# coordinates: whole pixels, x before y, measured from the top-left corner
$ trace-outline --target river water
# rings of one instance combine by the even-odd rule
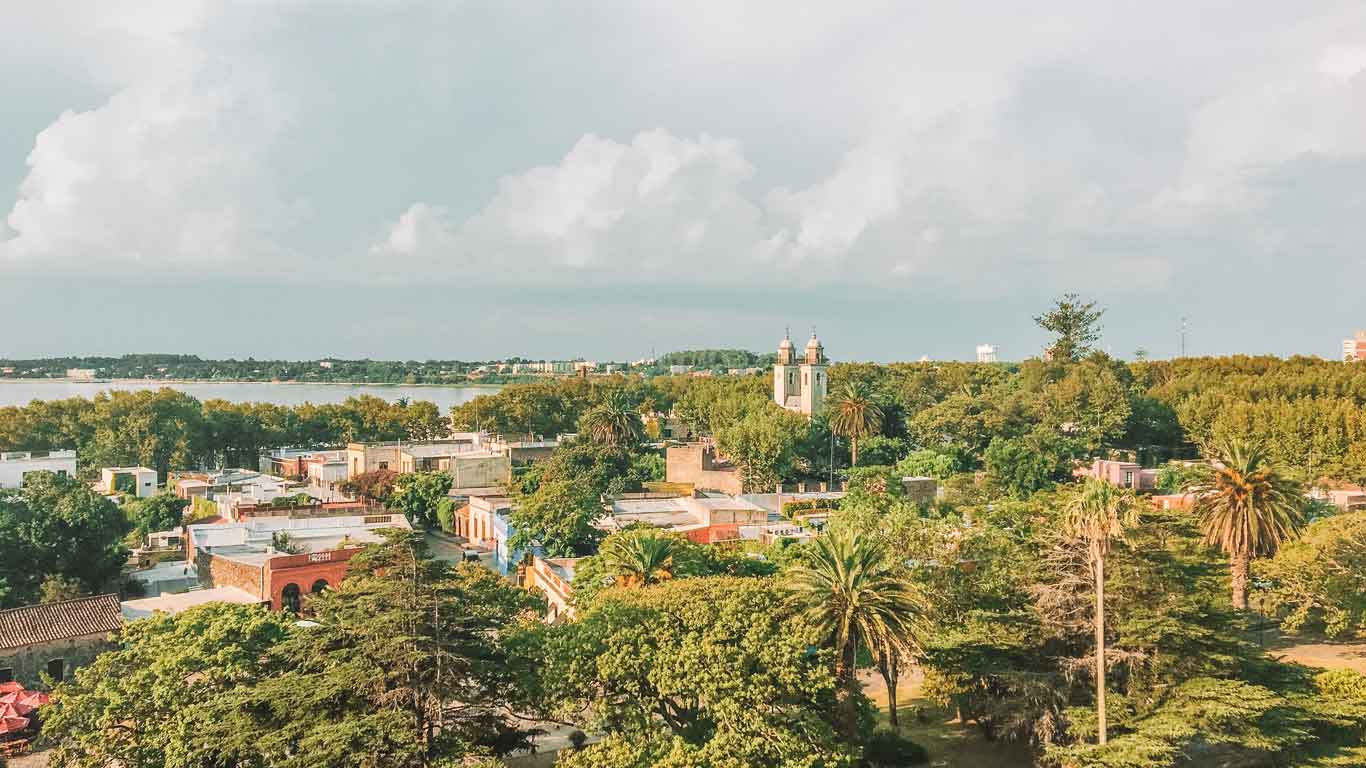
[[[115,390],[152,390],[167,387],[182,391],[200,400],[220,399],[236,402],[266,402],[283,405],[339,403],[352,396],[371,395],[393,402],[400,398],[431,401],[444,413],[452,406],[466,402],[479,395],[496,393],[498,387],[440,386],[251,382],[167,382],[124,380],[89,382],[61,380],[0,380],[0,407],[11,405],[25,405],[33,400],[54,400],[79,396],[89,398],[102,391]]]

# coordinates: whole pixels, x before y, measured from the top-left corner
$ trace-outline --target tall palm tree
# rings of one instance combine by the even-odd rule
[[[817,537],[807,564],[794,568],[789,579],[801,612],[822,632],[825,642],[835,650],[835,674],[841,686],[841,726],[846,737],[852,740],[856,735],[856,702],[859,692],[856,674],[856,662],[859,646],[868,647],[891,662],[893,653],[903,658],[918,653],[917,621],[922,612],[922,602],[912,583],[906,578],[876,540],[846,532]]]
[[[1227,440],[1216,447],[1217,460],[1206,481],[1195,488],[1196,500],[1195,509],[1206,543],[1220,547],[1230,558],[1232,604],[1235,609],[1246,610],[1249,564],[1253,557],[1274,555],[1281,545],[1297,535],[1302,525],[1305,501],[1300,484],[1283,476],[1270,464],[1268,455],[1261,446],[1238,440]]]
[[[884,416],[882,409],[874,400],[873,388],[867,383],[862,381],[855,381],[848,384],[828,403],[831,410],[830,427],[835,434],[851,439],[851,465],[857,465],[859,439],[876,433],[881,430]]]
[[[1080,491],[1071,501],[1066,509],[1065,526],[1067,534],[1087,543],[1088,559],[1094,581],[1095,607],[1094,615],[1096,684],[1096,700],[1098,723],[1098,743],[1107,743],[1107,728],[1105,706],[1106,683],[1104,590],[1105,582],[1105,560],[1114,539],[1122,539],[1125,529],[1135,524],[1137,516],[1135,499],[1131,492],[1097,478],[1087,478]]]
[[[644,429],[640,416],[623,393],[615,391],[606,394],[600,402],[581,417],[581,429],[586,432],[594,442],[612,447],[619,448],[635,444],[643,437]]]
[[[642,528],[622,531],[610,536],[598,551],[609,571],[617,578],[617,583],[625,587],[647,586],[669,580],[679,575],[684,546],[682,540],[676,535],[659,530]]]

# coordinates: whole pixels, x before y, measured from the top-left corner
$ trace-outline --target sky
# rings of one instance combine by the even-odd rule
[[[1103,347],[1119,357],[1176,355],[1181,317],[1189,318],[1188,353],[1339,354],[1341,339],[1366,323],[1366,4],[1355,2],[908,2],[734,0],[542,2],[215,0],[53,0],[6,7],[0,38],[0,300],[5,306],[0,357],[171,352],[210,357],[440,359],[544,358],[631,359],[684,347],[774,348],[789,325],[795,338],[816,329],[834,360],[966,359],[979,343],[996,343],[1004,360],[1036,355],[1047,339],[1030,319],[1067,291],[1105,306]]]

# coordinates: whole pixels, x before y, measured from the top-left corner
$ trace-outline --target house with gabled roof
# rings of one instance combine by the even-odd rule
[[[113,647],[113,636],[122,626],[121,604],[117,593],[16,608],[0,611],[0,682],[18,681],[27,688],[43,688],[45,675],[55,683],[68,678],[74,669],[89,662],[100,653]]]

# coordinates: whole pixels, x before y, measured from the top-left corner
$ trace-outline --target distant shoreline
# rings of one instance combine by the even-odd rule
[[[179,384],[254,384],[277,385],[393,387],[468,388],[482,388],[505,387],[506,383],[482,382],[442,383],[368,382],[364,381],[311,381],[289,380],[233,380],[211,379],[149,379],[127,378],[96,379],[52,378],[48,377],[33,378],[0,377],[0,385],[13,383],[26,384],[42,383],[65,384],[114,384],[119,383],[142,384],[164,384],[169,386]]]

